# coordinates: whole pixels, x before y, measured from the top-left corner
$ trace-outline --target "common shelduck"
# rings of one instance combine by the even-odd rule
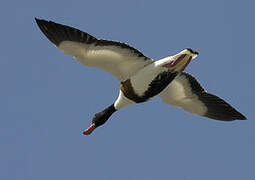
[[[147,57],[139,51],[125,43],[95,38],[87,33],[75,28],[53,22],[35,18],[39,27],[46,37],[62,51],[72,56],[84,65],[89,66],[97,67],[110,73],[120,81],[120,89],[118,98],[113,104],[100,112],[94,115],[91,125],[82,133],[88,135],[96,128],[104,124],[114,112],[128,105],[145,102],[158,95],[165,103],[182,108],[188,112],[213,119],[225,121],[240,120],[244,120],[247,118],[226,102],[220,98],[212,94],[206,92],[201,86],[196,79],[187,73],[182,72],[192,59],[198,56],[198,52],[188,48],[175,55],[164,58],[157,61]]]

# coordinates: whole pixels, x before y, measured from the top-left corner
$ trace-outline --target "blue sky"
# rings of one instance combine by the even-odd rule
[[[71,180],[116,180],[155,179],[238,180],[242,179],[251,180],[255,179],[254,164],[255,160],[254,103],[255,98],[254,59],[254,16],[254,1],[224,1],[220,0],[208,1],[197,0],[155,1],[136,0],[122,1],[113,0],[103,1],[55,1],[47,0],[39,1],[25,0],[23,1],[4,1],[0,8],[1,31],[0,76],[0,170],[0,179],[11,180],[19,179],[30,180]],[[146,103],[129,106],[114,114],[104,126],[99,128],[90,136],[83,136],[82,132],[90,123],[93,115],[114,102],[118,94],[119,82],[107,73],[97,69],[83,66],[69,56],[62,53],[50,43],[40,31],[35,22],[34,17],[50,20],[76,27],[100,38],[123,41],[137,48],[150,58],[159,59],[176,53],[187,47],[200,51],[199,57],[190,63],[185,71],[194,75],[207,90],[223,98],[248,117],[248,121],[220,122],[190,114],[182,110],[165,104],[158,98]]]

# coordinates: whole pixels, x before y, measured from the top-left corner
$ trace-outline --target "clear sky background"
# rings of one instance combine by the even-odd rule
[[[251,1],[193,0],[150,1],[142,0],[72,1],[34,0],[10,1],[1,2],[0,12],[1,32],[0,59],[0,180],[7,180],[110,180],[163,179],[186,180],[255,180],[255,121],[254,102],[255,98],[254,53],[255,32],[254,13],[255,2]],[[85,67],[60,51],[49,42],[36,25],[34,17],[41,18],[76,27],[100,38],[123,41],[137,48],[149,57],[156,59],[175,54],[187,47],[200,51],[199,57],[190,63],[185,71],[194,75],[207,90],[223,98],[247,117],[248,121],[221,122],[190,114],[182,110],[162,103],[158,97],[148,102],[127,107],[114,114],[104,126],[99,128],[90,136],[83,136],[82,132],[90,123],[93,115],[114,102],[118,95],[119,83],[114,77],[98,69]]]

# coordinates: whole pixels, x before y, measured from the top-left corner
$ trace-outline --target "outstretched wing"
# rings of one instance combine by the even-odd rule
[[[123,81],[127,79],[139,70],[145,66],[153,62],[153,60],[145,56],[138,50],[124,43],[106,40],[101,40],[94,37],[85,32],[79,30],[68,26],[55,23],[51,21],[40,20],[35,18],[36,21],[39,27],[46,37],[61,50],[66,53],[72,56],[84,65],[89,66],[97,67],[106,71],[110,73],[118,79],[118,80]]]
[[[164,91],[160,93],[160,97],[162,101],[168,104],[182,108],[187,111],[198,115],[207,117],[213,119],[225,121],[230,121],[238,119],[243,120],[247,118],[236,110],[230,105],[222,99],[212,94],[206,92],[198,82],[195,78],[188,74],[189,73],[182,72],[172,81]]]

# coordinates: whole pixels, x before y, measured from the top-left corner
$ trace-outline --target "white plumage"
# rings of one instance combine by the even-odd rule
[[[200,101],[198,95],[194,94],[190,85],[189,81],[183,73],[181,73],[162,91],[159,95],[163,102],[167,104],[179,107],[191,113],[196,114],[202,116],[206,114],[207,110],[206,106]]]
[[[77,42],[68,41],[64,41],[59,44],[59,49],[68,54],[72,56],[76,59],[81,63],[85,65],[99,68],[110,73],[114,76],[120,81],[126,80],[133,75],[139,70],[154,61],[151,59],[144,60],[144,57],[139,57],[135,54],[129,49],[111,45],[105,46],[97,46],[94,44],[90,44],[88,45],[83,43]]]

